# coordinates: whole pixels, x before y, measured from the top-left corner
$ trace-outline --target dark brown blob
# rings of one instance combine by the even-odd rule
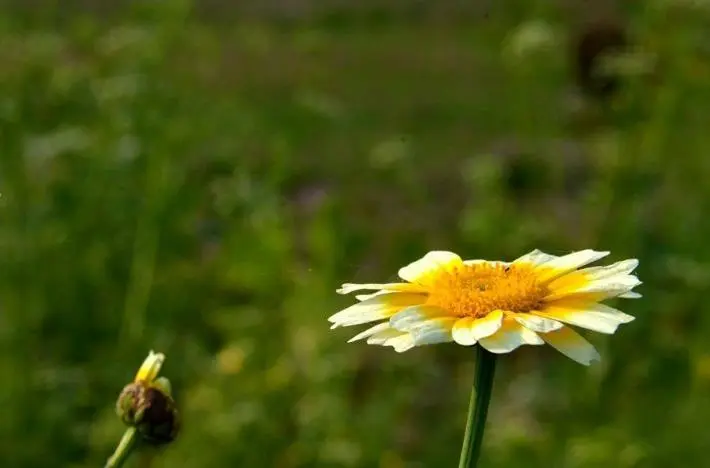
[[[605,59],[615,54],[624,52],[629,45],[629,39],[625,27],[618,22],[613,20],[597,20],[583,26],[573,43],[573,65],[577,84],[584,93],[592,97],[600,99],[606,99],[617,93],[621,86],[621,79],[615,72],[603,73],[600,68]]]
[[[177,408],[171,396],[161,389],[149,385],[143,382],[134,382],[124,388],[117,402],[117,413],[124,423],[137,428],[143,440],[148,443],[156,446],[166,444],[174,440],[177,435],[180,426]]]
[[[178,414],[174,400],[159,389],[150,387],[146,389],[145,399],[147,403],[142,422],[138,427],[146,441],[155,445],[161,445],[169,443],[175,439],[179,430],[179,421]]]

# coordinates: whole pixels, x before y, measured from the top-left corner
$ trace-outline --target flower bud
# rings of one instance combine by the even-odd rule
[[[157,376],[165,358],[163,354],[151,352],[136,375],[134,381],[124,387],[116,403],[116,412],[123,423],[136,429],[143,441],[153,445],[161,445],[166,444],[174,440],[179,430],[179,420],[176,405],[172,397],[169,379]]]

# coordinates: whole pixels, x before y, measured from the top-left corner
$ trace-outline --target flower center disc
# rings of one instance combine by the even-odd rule
[[[464,265],[439,271],[433,276],[428,298],[427,304],[439,307],[458,317],[483,317],[496,310],[519,312],[528,312],[539,308],[546,292],[546,288],[538,283],[537,277],[531,267],[524,265],[514,265],[510,266],[482,263],[473,265]]]

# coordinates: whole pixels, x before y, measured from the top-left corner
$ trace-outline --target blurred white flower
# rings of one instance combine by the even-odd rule
[[[541,20],[533,20],[522,24],[513,30],[504,43],[503,55],[511,59],[521,59],[555,45],[557,41],[555,32],[549,23]]]

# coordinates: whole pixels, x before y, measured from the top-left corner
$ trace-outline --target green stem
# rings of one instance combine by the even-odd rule
[[[474,385],[472,389],[463,444],[458,468],[475,468],[478,462],[487,416],[488,408],[492,392],[496,360],[496,355],[486,350],[480,345],[476,346],[477,353]]]
[[[120,442],[113,455],[107,461],[104,468],[121,468],[135,449],[138,444],[138,435],[135,428],[131,427],[126,430]]]

